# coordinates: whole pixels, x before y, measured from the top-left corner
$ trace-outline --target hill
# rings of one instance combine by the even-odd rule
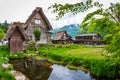
[[[71,25],[66,25],[58,29],[54,29],[49,31],[53,33],[52,35],[52,39],[56,34],[57,32],[61,31],[66,30],[68,34],[72,37],[79,33],[80,33],[79,27],[81,26],[78,24],[69,24]]]

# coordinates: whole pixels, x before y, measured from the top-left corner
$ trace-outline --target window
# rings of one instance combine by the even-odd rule
[[[63,38],[65,39],[66,38],[66,34],[64,34]]]
[[[37,19],[35,19],[35,24],[41,24],[41,20]]]

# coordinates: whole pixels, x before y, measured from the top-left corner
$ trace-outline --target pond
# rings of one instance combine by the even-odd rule
[[[48,80],[94,80],[96,79],[92,79],[89,72],[87,73],[86,73],[81,70],[72,70],[64,66],[55,64],[53,65],[52,66],[53,69]]]
[[[87,73],[86,73],[81,70],[72,70],[64,66],[55,64],[51,65],[51,63],[50,65],[48,61],[43,59],[43,60],[27,59],[13,59],[15,60],[10,60],[10,63],[12,63],[15,70],[19,71],[26,75],[30,80],[96,80],[92,78],[91,77],[89,72]]]

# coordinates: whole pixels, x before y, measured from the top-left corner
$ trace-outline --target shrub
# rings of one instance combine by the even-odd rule
[[[29,41],[27,46],[27,50],[35,50],[35,42],[33,41]]]
[[[37,29],[39,28],[35,29],[33,33],[35,37],[36,42],[37,41],[41,39],[40,38],[41,33],[39,29]]]

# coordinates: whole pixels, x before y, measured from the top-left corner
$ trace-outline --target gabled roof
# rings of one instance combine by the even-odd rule
[[[67,34],[67,32],[65,31],[61,31],[57,32],[58,33],[54,36],[53,40],[61,40],[63,35],[65,34],[63,33]]]
[[[28,19],[26,20],[25,25],[26,25],[25,28],[27,25],[35,15],[37,13],[39,13],[40,14],[47,25],[48,30],[49,30],[53,29],[50,23],[42,10],[42,8],[40,7],[36,7],[36,8],[32,13]]]
[[[3,39],[8,40],[11,36],[15,29],[16,31],[16,29],[20,30],[20,31],[22,34],[25,40],[29,40],[27,35],[24,29],[24,23],[16,22],[15,22],[11,24],[6,34]]]
[[[100,34],[94,33],[88,33],[90,34],[85,33],[87,34],[79,34],[75,36],[95,36]]]

